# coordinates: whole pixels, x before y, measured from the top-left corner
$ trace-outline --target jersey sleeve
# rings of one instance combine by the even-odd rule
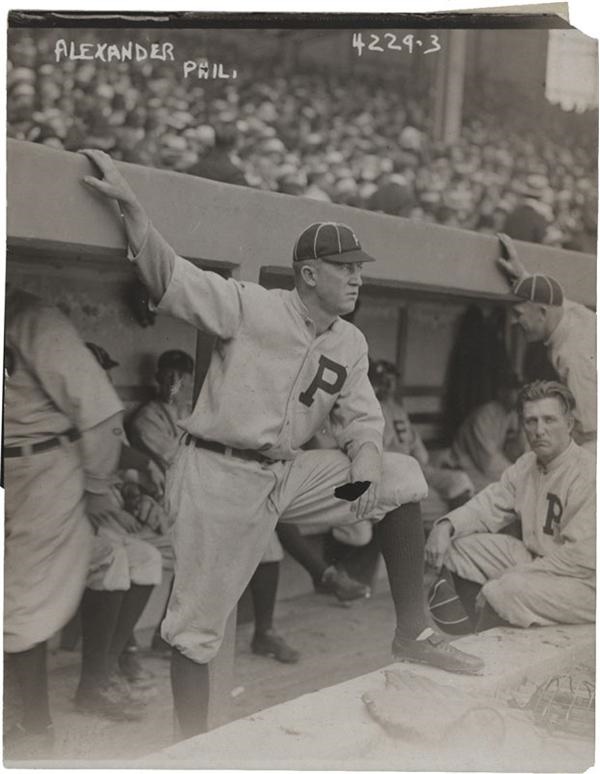
[[[83,432],[97,425],[124,409],[106,375],[85,345],[72,324],[58,309],[40,305],[21,316],[12,335],[23,359],[57,408],[70,419],[74,427]]]
[[[454,528],[454,535],[458,537],[481,532],[497,532],[517,518],[515,507],[515,500],[516,484],[522,474],[523,457],[518,462],[506,469],[500,480],[489,485],[464,505],[453,511],[447,517]]]
[[[368,378],[368,358],[365,343],[364,350],[360,358],[350,371],[331,414],[333,432],[340,446],[350,458],[354,459],[360,447],[369,442],[373,443],[382,454],[383,448],[383,439],[384,421],[381,408]]]
[[[137,255],[129,254],[129,258],[135,266],[142,281],[147,287],[155,309],[183,320],[202,330],[224,339],[233,338],[239,326],[242,312],[241,293],[244,286],[232,279],[225,279],[216,273],[204,270],[177,255],[173,249],[153,226],[149,225],[144,241]]]

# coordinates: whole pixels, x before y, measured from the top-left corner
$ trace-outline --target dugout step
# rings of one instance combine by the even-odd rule
[[[593,763],[593,741],[565,735],[561,738],[538,727],[524,710],[509,708],[506,701],[522,692],[524,685],[540,685],[555,674],[568,672],[584,662],[593,668],[595,632],[593,625],[548,627],[526,630],[503,628],[461,638],[455,644],[485,660],[486,666],[482,676],[463,676],[409,664],[396,664],[273,707],[178,744],[138,761],[141,766],[157,768],[201,768],[361,770],[520,770],[554,772],[582,771]],[[478,700],[501,714],[504,726],[503,737],[494,744],[483,746],[477,728],[471,730],[471,744],[463,739],[447,746],[393,737],[370,717],[362,698],[365,693],[382,690],[387,670],[405,672],[424,677],[439,686],[447,686],[467,701]],[[423,740],[438,726],[443,732],[444,720],[434,712],[423,730]]]

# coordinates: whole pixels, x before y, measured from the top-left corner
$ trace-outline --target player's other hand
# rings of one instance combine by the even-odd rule
[[[351,509],[355,514],[357,519],[365,518],[376,504],[381,476],[381,468],[382,464],[381,455],[376,446],[371,443],[366,443],[359,450],[352,462],[350,477],[352,482],[365,481],[371,482],[366,492],[352,504]]]
[[[447,520],[443,520],[434,525],[425,544],[425,562],[437,571],[441,569],[444,558],[450,546],[451,542],[452,524]]]
[[[88,175],[83,178],[83,182],[91,188],[127,207],[135,207],[138,203],[136,195],[118,169],[110,156],[104,152],[96,149],[83,149],[78,152],[86,156],[101,174],[100,178]]]
[[[497,234],[500,244],[501,256],[498,260],[499,265],[511,283],[514,283],[528,275],[528,273],[518,256],[517,250],[512,239],[507,234],[501,233]]]

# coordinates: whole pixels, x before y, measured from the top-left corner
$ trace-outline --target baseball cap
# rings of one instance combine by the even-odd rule
[[[162,353],[158,359],[157,364],[157,369],[160,370],[170,368],[185,373],[193,373],[194,363],[193,359],[186,352],[179,350],[169,350]]]
[[[513,288],[512,293],[512,300],[516,302],[528,301],[551,306],[562,306],[564,295],[561,285],[553,278],[549,276],[540,274],[535,274],[526,276],[518,281]]]
[[[294,262],[299,261],[321,259],[335,263],[349,263],[375,261],[373,257],[364,252],[355,234],[351,228],[343,224],[330,222],[315,223],[307,227],[299,236],[294,246],[293,253]]]
[[[92,353],[103,370],[110,370],[120,364],[117,361],[113,360],[106,350],[102,347],[92,342],[86,342],[86,346]]]

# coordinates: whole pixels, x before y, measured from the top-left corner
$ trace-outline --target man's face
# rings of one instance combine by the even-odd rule
[[[558,398],[551,397],[533,401],[526,402],[523,407],[522,421],[527,438],[532,450],[541,463],[548,463],[566,449],[570,442],[573,425],[573,418],[563,412],[561,403]]]
[[[171,402],[181,393],[185,393],[191,385],[191,375],[175,368],[169,367],[160,369],[157,374],[158,391],[160,399],[165,402]]]
[[[543,341],[546,337],[546,317],[542,306],[531,302],[524,302],[513,305],[513,324],[517,325],[523,330],[526,340],[529,342]]]
[[[363,266],[362,262],[350,263],[334,263],[319,259],[315,264],[315,276],[316,280],[315,291],[323,311],[333,315],[344,315],[353,311],[358,299],[359,290],[362,285],[362,272]]]
[[[373,388],[376,396],[379,401],[384,401],[391,395],[394,393],[396,384],[396,379],[394,375],[388,372],[384,372],[376,376],[373,382]]]

